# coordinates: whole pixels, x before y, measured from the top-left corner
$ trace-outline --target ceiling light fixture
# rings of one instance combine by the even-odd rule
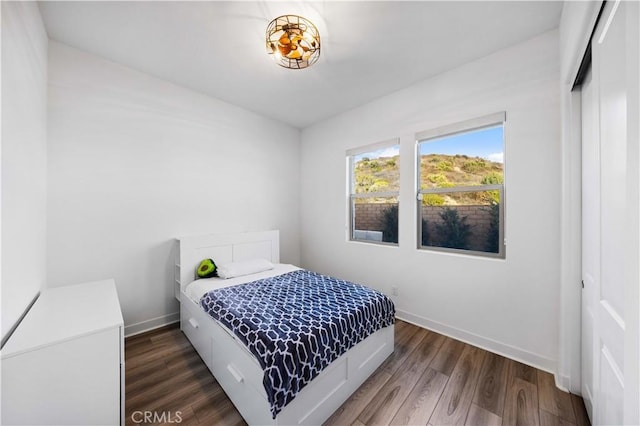
[[[285,15],[276,18],[269,23],[266,32],[266,41],[267,53],[273,56],[275,61],[281,66],[292,69],[301,69],[306,68],[315,63],[318,59],[320,55],[320,38],[318,30],[313,23],[303,17],[295,15]]]

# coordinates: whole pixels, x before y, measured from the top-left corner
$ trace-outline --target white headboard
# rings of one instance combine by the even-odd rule
[[[256,232],[221,234],[212,234],[177,238],[178,244],[175,266],[175,297],[179,300],[181,290],[195,279],[196,268],[203,259],[210,258],[219,263],[260,258],[266,259],[274,263],[279,263],[279,230]]]

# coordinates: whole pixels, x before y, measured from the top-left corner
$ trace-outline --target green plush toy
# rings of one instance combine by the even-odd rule
[[[212,259],[203,259],[200,263],[197,269],[197,276],[200,278],[209,278],[215,276],[217,267],[216,266]]]

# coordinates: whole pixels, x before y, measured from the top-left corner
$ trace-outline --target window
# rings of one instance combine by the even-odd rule
[[[399,187],[399,140],[392,140],[347,151],[349,182],[349,220],[350,224],[349,239],[353,241],[361,241],[394,244],[398,244],[398,219],[399,207],[398,203]]]
[[[504,237],[504,130],[505,113],[500,113],[416,134],[418,175],[417,189],[418,225],[418,248],[430,249],[505,258]]]

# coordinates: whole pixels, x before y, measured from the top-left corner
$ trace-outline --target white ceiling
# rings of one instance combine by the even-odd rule
[[[177,84],[206,94],[300,128],[350,109],[470,61],[525,40],[558,26],[562,7],[561,1],[541,1],[401,2],[397,1],[253,2],[240,1],[232,2],[132,2],[50,1],[39,4],[50,38]],[[264,41],[265,29],[270,20],[282,14],[299,14],[312,20],[320,31],[322,43],[320,60],[307,70],[289,70],[276,65],[266,53]]]

